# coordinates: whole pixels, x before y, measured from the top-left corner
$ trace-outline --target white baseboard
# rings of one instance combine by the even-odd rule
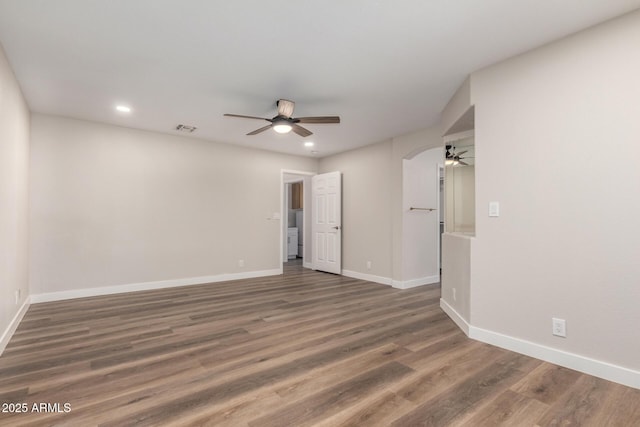
[[[391,278],[362,273],[348,270],[342,270],[342,275],[353,278],[359,279],[391,286],[393,282]]]
[[[310,262],[303,262],[303,267],[309,269],[313,269],[313,264]]]
[[[407,289],[416,287],[426,285],[437,283],[441,280],[439,275],[435,275],[433,276],[428,276],[420,278],[404,281],[399,281],[393,280],[392,287],[400,289]]]
[[[38,303],[70,299],[123,293],[146,290],[160,289],[174,287],[195,285],[233,280],[270,276],[282,274],[282,269],[274,269],[239,273],[231,273],[218,275],[158,281],[119,285],[103,287],[89,288],[31,295],[31,303]]]
[[[398,289],[407,289],[419,286],[436,283],[440,281],[440,276],[431,276],[405,281],[397,281],[387,277],[379,276],[348,270],[342,270],[342,275],[354,278],[373,282],[391,286]]]
[[[471,327],[469,323],[452,307],[443,299],[441,297],[440,302],[440,306],[442,310],[446,313],[467,336],[469,336],[470,328]]]
[[[640,389],[640,372],[573,353],[568,352],[484,329],[471,326],[469,333],[470,338],[542,360],[571,369],[601,378],[635,388]]]
[[[31,297],[27,296],[23,304],[13,318],[4,332],[0,338],[0,354],[1,356],[18,326],[24,316],[30,305],[30,298]]]
[[[564,367],[631,387],[640,389],[640,372],[573,353],[568,352],[488,330],[473,326],[466,321],[445,301],[441,298],[440,305],[443,310],[461,329],[466,335],[473,339]]]

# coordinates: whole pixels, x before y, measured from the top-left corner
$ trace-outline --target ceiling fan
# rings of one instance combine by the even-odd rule
[[[311,136],[313,133],[307,129],[299,125],[299,123],[312,124],[317,124],[340,123],[340,116],[302,117],[296,118],[292,117],[294,109],[295,103],[292,101],[284,99],[279,99],[276,103],[278,111],[277,115],[271,119],[259,117],[233,114],[225,114],[223,116],[264,120],[270,122],[270,124],[255,130],[246,135],[255,135],[272,128],[278,133],[287,133],[291,131],[303,137]]]
[[[472,157],[461,157],[469,151],[467,150],[460,152],[455,152],[456,148],[451,145],[446,145],[445,160],[445,165],[461,165],[466,166],[470,165],[462,160],[468,158],[474,158]]]

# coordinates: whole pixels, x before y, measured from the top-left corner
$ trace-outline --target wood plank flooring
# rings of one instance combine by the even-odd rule
[[[640,391],[467,339],[439,308],[440,289],[437,285],[401,290],[359,280],[302,269],[298,263],[289,263],[284,276],[278,276],[32,305],[0,359],[0,404],[27,403],[27,413],[0,413],[1,426],[130,426],[350,426],[640,426]]]

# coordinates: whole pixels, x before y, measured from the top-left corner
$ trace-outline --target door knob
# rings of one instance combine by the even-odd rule
[[[338,230],[342,227],[339,226],[335,226],[332,228]]]

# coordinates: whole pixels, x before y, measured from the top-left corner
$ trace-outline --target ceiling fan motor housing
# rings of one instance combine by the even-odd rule
[[[279,99],[276,103],[276,105],[278,109],[278,116],[282,116],[288,118],[290,118],[293,114],[295,103],[292,101],[284,99]]]

